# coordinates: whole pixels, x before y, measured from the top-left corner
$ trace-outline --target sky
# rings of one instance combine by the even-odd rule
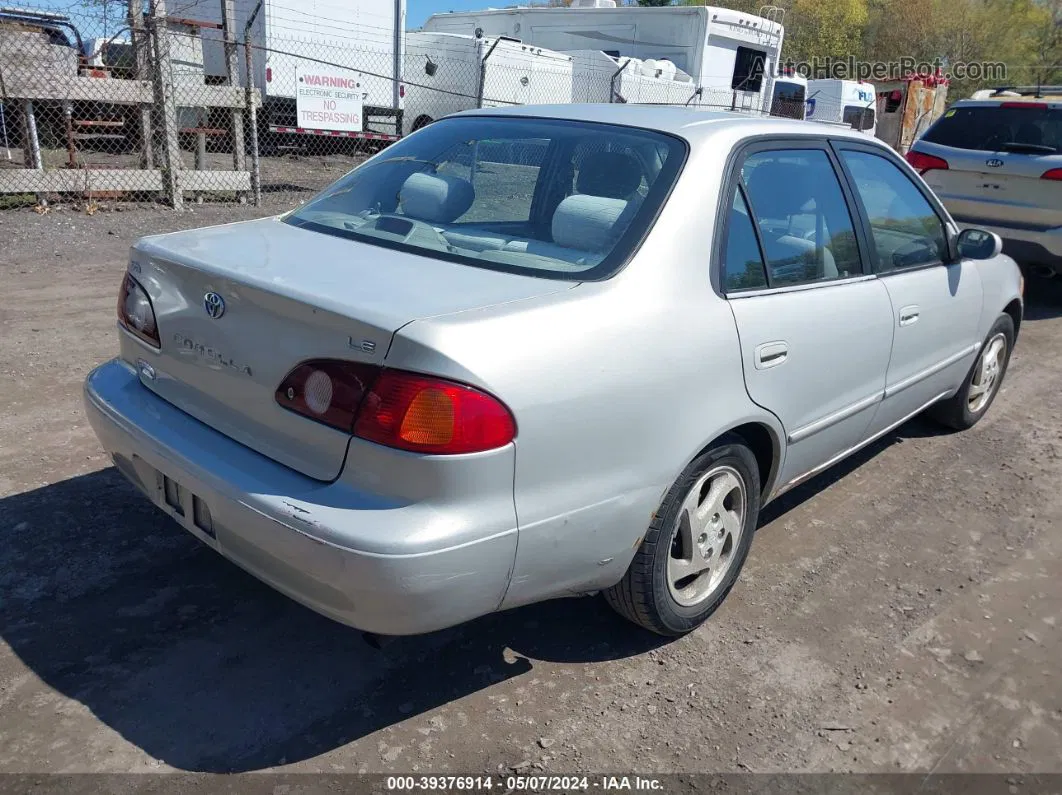
[[[414,29],[420,27],[432,14],[451,11],[475,10],[516,4],[518,0],[407,0],[407,28]],[[86,4],[83,0],[14,0],[14,2],[4,2],[0,0],[0,5],[10,5],[28,8],[36,8],[65,12],[76,18],[83,17]]]
[[[495,0],[491,2],[487,0],[407,0],[407,28],[413,29],[421,26],[431,14],[452,11],[474,10],[515,4],[517,0]]]

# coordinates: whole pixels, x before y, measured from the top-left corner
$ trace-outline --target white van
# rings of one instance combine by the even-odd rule
[[[814,79],[808,81],[806,102],[807,108],[806,119],[811,120],[846,124],[857,130],[874,136],[876,129],[876,90],[873,84],[861,81],[834,79]]]

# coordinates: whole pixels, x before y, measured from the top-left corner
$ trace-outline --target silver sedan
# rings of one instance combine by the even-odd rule
[[[925,410],[952,428],[968,428],[982,418],[999,391],[1023,316],[1021,275],[993,233],[958,228],[917,174],[894,152],[858,133],[802,122],[660,107],[574,105],[476,111],[438,121],[376,155],[302,206],[279,217],[144,238],[133,247],[118,302],[120,356],[92,372],[85,384],[87,413],[103,446],[126,476],[188,532],[272,586],[335,620],[381,635],[422,633],[539,600],[601,591],[619,613],[657,633],[676,636],[696,628],[719,606],[739,576],[764,504]]]

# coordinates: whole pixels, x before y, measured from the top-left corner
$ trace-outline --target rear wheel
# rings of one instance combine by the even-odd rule
[[[959,390],[953,397],[938,404],[929,410],[930,416],[946,426],[958,430],[965,430],[976,424],[987,412],[998,393],[1007,369],[1015,338],[1014,320],[1007,314],[1003,314],[997,320],[983,344],[978,357]]]
[[[685,634],[699,626],[719,607],[735,583],[746,558],[758,520],[760,500],[760,485],[756,458],[740,437],[728,435],[690,464],[669,491],[648,530],[624,578],[604,594],[609,604],[624,617],[660,635],[675,636]]]

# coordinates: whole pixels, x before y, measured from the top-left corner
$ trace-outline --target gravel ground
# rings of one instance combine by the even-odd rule
[[[128,486],[103,456],[81,410],[80,384],[91,367],[115,354],[114,302],[128,246],[138,235],[274,213],[292,198],[277,192],[260,208],[204,205],[180,216],[164,210],[0,212],[0,638],[0,772],[243,771],[497,772],[712,771],[1062,772],[1062,489],[1062,292],[1054,284],[1030,284],[1030,306],[1007,382],[986,420],[966,434],[945,434],[917,420],[769,508],[740,583],[709,625],[670,644],[626,625],[595,598],[564,600],[488,617],[462,627],[372,650],[357,633],[317,616],[255,581],[178,529]]]

